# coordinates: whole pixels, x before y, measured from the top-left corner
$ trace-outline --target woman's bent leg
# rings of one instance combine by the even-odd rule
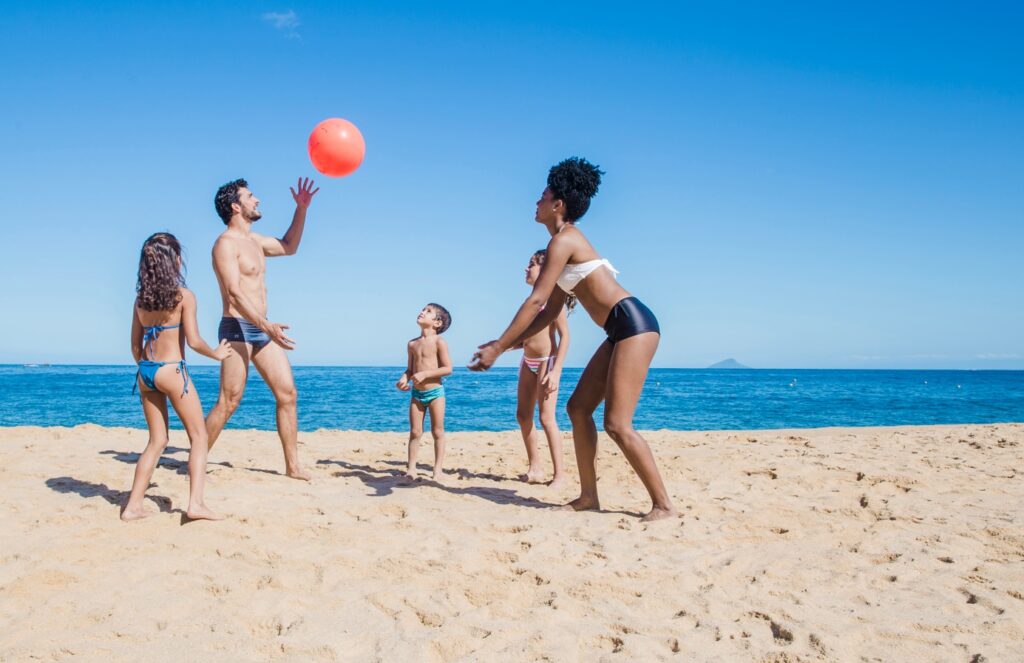
[[[573,428],[573,438],[580,478],[581,488],[580,497],[566,505],[576,510],[595,510],[600,508],[597,489],[596,463],[597,445],[597,430],[593,417],[593,413],[604,398],[605,386],[612,349],[611,343],[605,340],[594,354],[584,371],[567,405],[567,409]]]
[[[653,455],[646,441],[633,429],[633,418],[650,364],[657,348],[660,337],[656,332],[647,332],[617,342],[612,353],[608,371],[605,413],[605,430],[618,445],[650,494],[652,501],[652,510],[643,517],[644,522],[669,517],[676,513],[667,492]]]

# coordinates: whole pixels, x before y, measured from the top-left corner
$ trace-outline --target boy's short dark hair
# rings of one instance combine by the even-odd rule
[[[434,303],[429,303],[427,306],[433,309],[437,317],[441,322],[441,326],[437,331],[438,335],[443,333],[451,326],[451,316],[448,310],[440,304]]]
[[[233,212],[231,205],[239,201],[239,196],[238,192],[239,188],[248,188],[247,180],[240,178],[221,186],[218,190],[215,196],[215,207],[218,214],[226,226],[229,222]]]

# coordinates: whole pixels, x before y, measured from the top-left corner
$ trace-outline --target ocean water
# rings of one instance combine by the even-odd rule
[[[805,427],[1024,422],[1024,371],[801,370],[732,370],[652,369],[634,419],[637,429],[691,430],[800,428]],[[133,396],[134,366],[52,366],[32,367],[0,365],[0,425],[72,426],[84,423],[142,428],[146,427],[137,396]],[[402,367],[300,367],[294,368],[299,397],[299,425],[303,432],[322,428],[382,431],[407,431],[408,394],[394,388]],[[446,430],[516,430],[515,408],[517,369],[499,367],[481,375],[459,367],[447,381]],[[241,405],[227,428],[275,429],[274,399],[261,378],[253,370]],[[199,367],[190,370],[206,411],[214,404],[218,391],[218,367]],[[560,426],[570,428],[564,406],[582,369],[564,369],[558,411]],[[171,426],[181,428],[172,412]]]

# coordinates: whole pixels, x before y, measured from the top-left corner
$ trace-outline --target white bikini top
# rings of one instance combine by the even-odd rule
[[[600,258],[576,264],[566,264],[561,274],[557,280],[557,284],[561,289],[567,293],[571,293],[576,286],[591,273],[598,268],[603,265],[607,267],[614,277],[620,273],[611,264],[607,259]]]

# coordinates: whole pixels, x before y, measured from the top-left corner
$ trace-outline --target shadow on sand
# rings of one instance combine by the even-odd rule
[[[121,509],[128,496],[128,491],[114,490],[101,483],[95,483],[66,476],[48,478],[45,483],[49,488],[57,492],[67,494],[74,493],[83,498],[98,497]],[[168,513],[180,512],[184,515],[183,510],[171,508],[171,500],[167,497],[155,495],[147,495],[146,498],[154,502],[161,512]]]
[[[366,465],[358,465],[338,460],[322,459],[317,461],[317,465],[337,465],[348,471],[335,472],[333,476],[358,478],[366,485],[374,490],[374,496],[383,496],[391,494],[395,488],[405,489],[426,486],[432,487],[457,495],[468,495],[487,500],[496,504],[542,509],[550,508],[557,505],[540,501],[535,498],[519,496],[514,490],[503,488],[471,487],[457,487],[425,478],[412,481],[407,480],[402,469],[376,468]],[[444,470],[446,475],[467,478],[488,478],[496,475],[479,475],[463,470]],[[386,464],[404,466],[402,462],[388,461]],[[494,480],[506,481],[506,477],[498,477]],[[429,466],[417,466],[425,468],[429,470]]]

